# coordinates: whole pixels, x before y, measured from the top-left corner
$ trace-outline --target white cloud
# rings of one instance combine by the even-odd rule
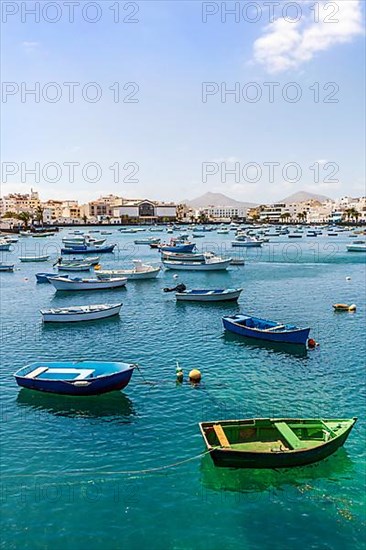
[[[253,47],[254,61],[264,66],[269,73],[279,73],[291,69],[296,69],[302,64],[311,60],[317,53],[327,50],[335,45],[350,42],[354,37],[363,34],[361,0],[339,0],[331,2],[339,7],[338,12],[332,15],[329,9],[325,9],[326,0],[319,3],[319,23],[314,22],[314,15],[301,18],[298,22],[290,22],[281,18],[265,28],[265,34],[256,40]],[[325,20],[328,16],[330,21]],[[337,22],[330,22],[337,19]]]

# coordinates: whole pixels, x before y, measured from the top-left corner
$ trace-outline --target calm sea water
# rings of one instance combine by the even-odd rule
[[[134,550],[147,549],[195,550],[291,548],[334,549],[362,549],[365,538],[364,498],[365,494],[365,256],[345,252],[351,240],[346,232],[335,238],[325,236],[293,242],[283,236],[255,251],[234,250],[247,256],[246,267],[233,267],[222,273],[179,273],[179,279],[189,287],[244,287],[239,305],[176,304],[174,295],[162,293],[163,287],[177,284],[171,271],[164,272],[154,281],[129,282],[126,290],[80,293],[56,293],[52,285],[35,285],[35,272],[52,270],[51,263],[19,264],[18,255],[43,250],[56,257],[61,238],[69,232],[64,229],[56,239],[20,239],[12,253],[3,253],[1,261],[16,260],[18,269],[14,274],[1,273],[1,379],[2,547],[8,549],[113,549]],[[203,420],[277,415],[281,416],[360,417],[344,448],[323,462],[308,467],[275,471],[215,469],[209,456],[198,456],[205,450],[197,423]],[[121,393],[81,399],[44,395],[18,388],[11,374],[31,361],[83,358],[139,362],[144,378],[136,371],[129,386]],[[303,353],[264,345],[249,345],[223,332],[221,316],[240,311],[312,327],[312,336],[321,344],[317,349]],[[120,301],[124,301],[120,318],[79,325],[42,326],[39,308]],[[119,268],[134,257],[159,262],[158,252],[133,244],[134,235],[122,235],[114,230],[107,242],[118,242],[118,253],[102,257],[102,267]],[[196,241],[199,247],[229,254],[231,237],[210,233]],[[197,387],[175,381],[176,360],[187,374],[193,367],[202,370],[203,382]],[[356,303],[356,314],[335,314],[331,307],[334,302]],[[192,458],[179,466],[146,473],[128,473],[170,465]]]

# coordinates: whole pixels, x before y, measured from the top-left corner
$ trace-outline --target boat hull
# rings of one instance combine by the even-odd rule
[[[225,329],[238,335],[248,338],[268,341],[272,342],[293,344],[306,345],[310,332],[310,328],[292,330],[292,331],[273,332],[269,332],[265,330],[261,330],[240,325],[228,317],[222,317],[223,325]]]
[[[168,246],[164,246],[159,249],[163,252],[183,253],[192,253],[196,245],[193,243],[194,244],[184,245]]]
[[[208,263],[190,262],[183,263],[176,261],[163,261],[163,265],[167,268],[173,270],[198,271],[213,271],[226,270],[229,266],[232,260],[230,259],[219,262]]]
[[[100,271],[96,273],[97,278],[102,280],[106,278],[111,278],[111,279],[124,277],[128,280],[141,280],[152,279],[157,277],[160,271],[160,267],[152,270],[141,272],[137,272],[130,270]]]
[[[284,452],[268,452],[236,450],[232,448],[218,447],[212,447],[207,441],[205,433],[205,427],[213,424],[202,422],[199,426],[207,447],[210,451],[211,458],[216,466],[221,467],[262,469],[283,468],[288,468],[307,465],[318,462],[330,456],[343,446],[349,435],[357,419],[355,417],[349,427],[343,434],[311,448],[292,450],[288,450]],[[221,424],[224,426],[227,421],[225,421]]]
[[[93,311],[73,313],[51,313],[44,310],[41,313],[43,317],[44,322],[60,323],[92,321],[102,319],[108,318],[114,316],[119,315],[122,304],[116,304],[116,305],[108,309],[97,311]]]
[[[14,265],[0,265],[0,272],[13,272],[14,270]]]
[[[176,297],[177,301],[210,302],[236,301],[237,301],[243,289],[234,289],[232,290],[228,290],[220,293],[216,293],[208,291],[202,291],[202,293],[196,293],[194,294],[187,291],[180,293],[176,293]]]
[[[20,257],[19,260],[24,263],[27,262],[44,262],[48,260],[49,258],[49,256],[39,256],[37,257]]]
[[[262,246],[262,243],[260,242],[248,242],[237,240],[239,241],[232,241],[232,247],[254,248],[257,248]]]
[[[109,392],[122,390],[127,386],[131,379],[134,367],[135,366],[131,365],[124,370],[103,376],[99,376],[93,379],[85,380],[83,384],[78,381],[71,381],[58,379],[54,380],[43,380],[39,378],[27,378],[21,374],[22,369],[14,374],[17,384],[21,387],[39,391],[65,395],[82,396],[86,396],[103,394]],[[75,365],[82,365],[82,363],[78,363]]]
[[[64,278],[59,278],[55,277],[53,278],[49,278],[49,280],[57,290],[78,291],[85,290],[102,290],[114,288],[124,287],[127,281],[126,277],[107,281],[97,280],[89,282],[77,281],[71,279],[69,280],[64,280]]]
[[[61,251],[62,254],[99,254],[112,253],[116,245],[110,245],[112,246],[96,248],[97,247],[83,247],[83,246],[71,248],[62,248]]]

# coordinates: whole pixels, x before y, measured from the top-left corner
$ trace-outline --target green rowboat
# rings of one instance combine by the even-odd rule
[[[337,449],[343,445],[358,418],[344,419],[278,419],[252,419],[203,422],[199,424],[206,446],[216,466],[243,468],[285,468],[305,465],[319,461],[333,454]]]

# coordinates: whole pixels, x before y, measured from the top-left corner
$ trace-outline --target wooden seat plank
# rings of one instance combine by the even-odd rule
[[[213,427],[218,440],[220,444],[220,446],[225,447],[230,447],[230,444],[227,438],[221,425],[219,424],[214,424]]]

